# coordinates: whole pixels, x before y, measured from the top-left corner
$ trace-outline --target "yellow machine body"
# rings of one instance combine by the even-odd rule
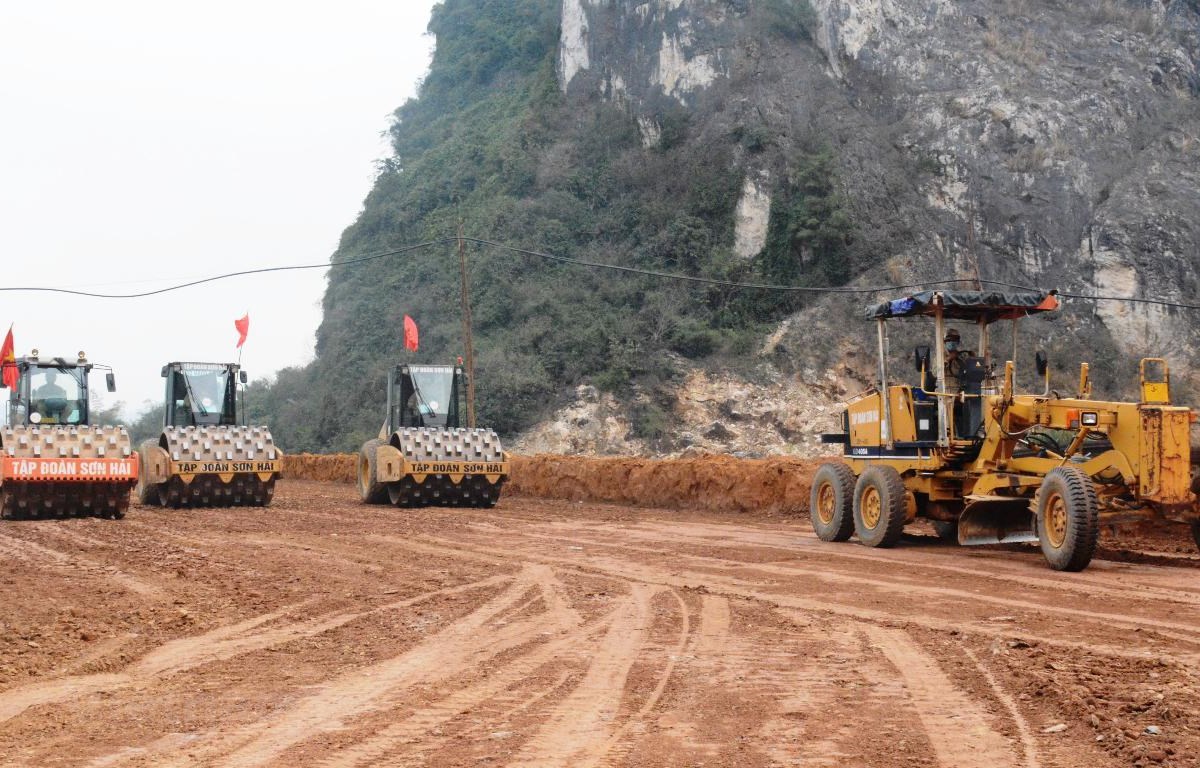
[[[849,522],[839,528],[838,503],[854,515],[854,529],[864,541],[873,537],[867,524],[875,519],[880,496],[896,522],[885,546],[898,540],[900,525],[923,516],[956,531],[959,543],[974,544],[1040,541],[1049,559],[1079,539],[1094,550],[1099,525],[1158,519],[1191,523],[1200,545],[1200,512],[1192,485],[1191,426],[1196,417],[1190,408],[1171,405],[1168,365],[1162,358],[1145,358],[1139,367],[1139,402],[1094,400],[1086,362],[1081,368],[1077,397],[1062,397],[1050,390],[1048,366],[1039,352],[1039,372],[1045,379],[1044,393],[1015,393],[1015,365],[1009,360],[999,372],[989,358],[987,326],[998,320],[1013,320],[1014,350],[1018,318],[1057,307],[1052,293],[1023,295],[955,294],[930,293],[875,308],[879,331],[880,374],[878,384],[846,403],[841,432],[823,436],[826,442],[843,445],[843,461],[853,477],[830,470],[813,489],[813,508],[824,508],[813,524],[835,541],[849,537]],[[889,381],[885,318],[920,315],[934,319],[939,352],[934,359],[929,346],[915,350],[921,380],[914,385]],[[952,388],[943,376],[929,373],[949,370],[941,344],[947,317],[976,322],[985,356],[962,358],[978,372],[966,387]],[[1079,570],[1092,555],[1063,555],[1064,569]]]

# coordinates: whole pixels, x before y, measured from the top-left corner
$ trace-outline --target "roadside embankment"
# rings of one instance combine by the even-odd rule
[[[807,509],[811,477],[820,461],[788,458],[741,459],[728,456],[710,455],[676,459],[660,459],[640,457],[586,457],[543,454],[512,457],[511,475],[505,494],[659,507],[698,509],[720,512],[798,513]],[[316,455],[302,454],[285,457],[285,474],[287,478],[352,483],[355,479],[355,456],[351,454]]]

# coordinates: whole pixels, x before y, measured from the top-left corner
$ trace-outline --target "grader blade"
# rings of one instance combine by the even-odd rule
[[[959,544],[964,545],[980,545],[1031,542],[1039,541],[1034,528],[1029,499],[994,496],[967,496],[967,504],[960,517],[958,528]]]

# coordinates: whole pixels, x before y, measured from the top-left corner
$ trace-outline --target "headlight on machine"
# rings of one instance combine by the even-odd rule
[[[1083,426],[1097,426],[1099,421],[1097,412],[1088,412],[1086,411],[1081,413],[1080,420],[1080,424]]]

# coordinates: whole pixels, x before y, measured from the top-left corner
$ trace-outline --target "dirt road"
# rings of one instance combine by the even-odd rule
[[[1178,554],[1108,553],[1080,575],[1052,573],[1034,549],[959,549],[916,535],[891,552],[817,541],[804,518],[714,515],[509,497],[491,512],[360,507],[344,485],[288,481],[269,510],[132,510],[128,519],[18,522],[0,524],[0,578],[4,591],[0,656],[0,764],[40,766],[990,766],[1029,768],[1199,764],[1200,731],[1200,559]]]

